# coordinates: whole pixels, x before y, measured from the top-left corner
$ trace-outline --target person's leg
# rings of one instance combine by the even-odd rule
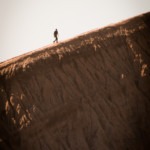
[[[55,39],[53,42],[54,44],[56,41],[56,36]]]

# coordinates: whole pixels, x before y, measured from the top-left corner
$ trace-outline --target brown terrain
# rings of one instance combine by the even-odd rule
[[[0,63],[0,149],[3,150],[93,150],[150,150],[150,13],[146,13],[119,23],[83,34],[70,40],[47,46],[38,50],[16,57],[4,62]]]

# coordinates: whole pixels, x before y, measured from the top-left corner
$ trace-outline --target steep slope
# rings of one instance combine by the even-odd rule
[[[141,150],[150,149],[150,92],[150,34],[150,12],[114,25],[93,31],[67,41],[54,45],[45,47],[40,49],[9,60],[0,64],[0,149],[39,150],[131,150]]]

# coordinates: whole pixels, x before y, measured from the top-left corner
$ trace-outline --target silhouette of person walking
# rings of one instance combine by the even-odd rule
[[[53,43],[56,43],[54,42],[58,43],[58,32],[57,28],[54,32],[55,41],[54,39]]]

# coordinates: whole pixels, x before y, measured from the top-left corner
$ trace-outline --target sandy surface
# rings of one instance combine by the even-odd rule
[[[150,12],[131,19],[100,29],[95,30],[63,42],[53,45],[49,45],[38,50],[11,59],[0,64],[0,149],[9,150],[7,149],[20,150],[145,150],[150,149],[150,67]]]

